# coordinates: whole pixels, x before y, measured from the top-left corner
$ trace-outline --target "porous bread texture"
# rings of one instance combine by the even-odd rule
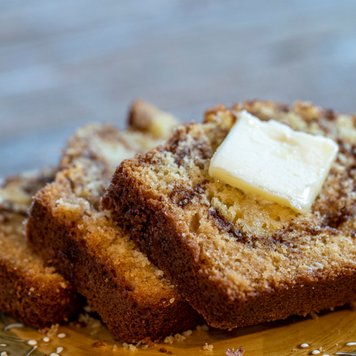
[[[99,314],[115,338],[128,342],[137,342],[148,337],[154,340],[172,333],[181,331],[193,326],[198,320],[197,315],[190,307],[176,292],[173,287],[164,277],[162,271],[152,265],[149,261],[137,248],[128,234],[123,232],[112,220],[109,212],[101,210],[100,198],[109,183],[115,167],[123,160],[156,145],[161,141],[148,133],[137,132],[135,124],[131,123],[131,131],[119,132],[116,128],[106,125],[90,126],[80,129],[70,141],[61,161],[61,169],[57,175],[55,181],[37,194],[35,200],[27,228],[29,239],[33,248],[65,275],[87,299],[91,309]]]
[[[66,321],[80,310],[80,300],[73,287],[60,275],[52,268],[46,267],[42,259],[33,253],[26,244],[23,228],[23,224],[33,195],[48,182],[53,178],[54,172],[50,170],[28,173],[6,179],[0,189],[0,310],[13,316],[28,325],[35,327],[42,327]]]
[[[115,173],[111,184],[103,200],[105,207],[112,211],[114,219],[131,232],[140,247],[156,265],[161,268],[195,309],[201,313],[210,325],[220,328],[230,328],[283,318],[293,314],[304,314],[344,304],[356,299],[355,196],[356,116],[338,115],[307,103],[298,102],[292,108],[266,101],[251,101],[228,110],[221,106],[207,112],[203,124],[193,124],[180,127],[166,145],[158,147],[148,153],[122,163]],[[327,179],[309,214],[300,215],[288,208],[245,193],[212,178],[208,174],[210,159],[236,120],[236,112],[245,109],[263,120],[275,119],[297,130],[330,137],[339,144],[339,153]]]

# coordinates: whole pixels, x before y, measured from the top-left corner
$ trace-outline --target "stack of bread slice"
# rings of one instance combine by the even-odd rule
[[[171,132],[177,121],[172,115],[161,111],[147,102],[135,101],[129,113],[128,127],[124,132],[111,125],[89,125],[79,129],[69,140],[56,170],[38,172],[7,179],[0,190],[0,276],[1,280],[0,295],[0,310],[13,316],[31,326],[39,328],[57,323],[66,322],[80,312],[84,303],[88,303],[92,311],[96,311],[116,339],[127,342],[137,342],[147,338],[154,340],[195,326],[200,318],[187,302],[180,297],[172,285],[158,268],[151,264],[132,242],[129,234],[125,233],[111,221],[109,213],[101,209],[100,199],[116,167],[123,159],[132,157],[139,152],[144,152],[162,142]],[[26,220],[26,232],[23,225]]]
[[[292,108],[265,101],[251,101],[241,105],[235,105],[230,111],[222,106],[207,112],[204,123],[181,126],[167,143],[131,160],[124,161],[117,170],[104,200],[104,206],[111,211],[116,221],[127,229],[140,247],[157,266],[162,269],[183,296],[214,327],[226,329],[285,318],[294,314],[302,315],[345,304],[356,299],[356,117],[336,114],[307,103],[296,103]],[[256,195],[246,193],[211,177],[208,172],[211,158],[235,122],[240,110],[246,110],[262,120],[277,120],[296,130],[330,138],[338,144],[339,152],[330,172],[310,212],[301,214],[279,204],[262,200]]]
[[[207,112],[203,122],[178,126],[174,117],[145,102],[137,101],[131,106],[127,128],[124,132],[110,125],[89,125],[80,129],[70,138],[54,173],[8,180],[0,191],[1,221],[0,249],[1,281],[7,287],[0,291],[0,308],[29,324],[37,327],[68,320],[80,311],[80,305],[85,302],[97,313],[116,339],[132,343],[148,339],[155,340],[193,327],[204,319],[211,326],[222,329],[230,329],[285,318],[291,315],[304,315],[356,301],[356,116],[339,115],[311,104],[298,102],[291,107],[267,101],[251,101],[236,105],[231,109],[219,106]],[[339,152],[320,193],[308,213],[301,213],[230,186],[210,176],[209,167],[212,157],[235,123],[241,110],[246,110],[261,120],[277,120],[296,130],[330,138],[338,144]],[[27,217],[26,230],[22,230],[22,223]],[[28,208],[32,195],[33,200],[29,213]]]
[[[75,286],[79,293],[86,298],[91,309],[97,312],[115,338],[133,343],[149,337],[154,339],[185,330],[195,325],[198,318],[187,302],[177,294],[174,287],[165,277],[162,271],[157,268],[141,253],[132,240],[129,232],[124,232],[120,226],[116,226],[109,212],[102,209],[100,199],[110,182],[111,177],[117,165],[124,159],[133,157],[137,152],[144,152],[162,142],[162,138],[170,131],[174,122],[168,114],[159,113],[141,102],[136,102],[131,110],[128,130],[122,132],[110,125],[91,125],[81,128],[70,140],[63,153],[59,169],[54,181],[36,194],[27,225],[27,233],[30,246],[49,264],[53,266]]]

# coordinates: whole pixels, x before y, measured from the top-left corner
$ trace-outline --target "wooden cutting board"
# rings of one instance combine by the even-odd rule
[[[78,322],[49,331],[49,342],[42,341],[45,335],[33,329],[14,324],[14,320],[3,316],[1,321],[0,346],[0,351],[6,351],[10,355],[38,355],[49,354],[58,350],[61,355],[132,355],[136,356],[145,355],[199,355],[204,356],[225,355],[227,349],[235,349],[241,346],[244,350],[244,356],[267,355],[309,355],[312,351],[317,349],[321,350],[320,355],[326,354],[333,355],[338,351],[350,352],[356,352],[356,346],[346,345],[351,342],[356,342],[356,310],[343,308],[343,309],[312,318],[289,319],[282,321],[236,330],[232,332],[223,332],[215,330],[206,331],[205,327],[194,330],[191,335],[180,341],[175,340],[173,344],[165,343],[153,345],[146,349],[129,350],[113,340],[107,330],[94,318],[84,318],[80,326]],[[213,346],[212,351],[204,350],[204,344]],[[35,347],[28,345],[29,340],[38,342]],[[310,347],[303,349],[299,347],[303,343],[308,343]],[[7,324],[8,330],[3,329]]]

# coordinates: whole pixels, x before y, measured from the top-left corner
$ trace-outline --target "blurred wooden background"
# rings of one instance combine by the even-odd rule
[[[263,1],[162,0],[130,1],[106,0],[100,2],[92,0],[0,0],[0,176],[57,162],[60,150],[68,135],[78,126],[91,121],[114,121],[123,126],[128,104],[136,97],[147,99],[186,120],[200,119],[202,111],[219,102],[230,104],[235,101],[258,97],[290,102],[296,99],[305,99],[342,111],[356,111],[356,1],[315,0]]]

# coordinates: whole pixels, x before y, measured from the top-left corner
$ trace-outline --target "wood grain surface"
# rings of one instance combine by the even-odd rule
[[[8,346],[2,349],[10,353],[17,348],[22,348],[22,353],[12,353],[18,355],[24,354],[33,348],[27,345],[27,340],[36,340],[38,349],[31,355],[38,355],[49,354],[56,351],[57,347],[63,347],[62,355],[127,355],[140,356],[149,355],[162,356],[166,355],[185,356],[225,356],[228,349],[237,349],[242,347],[244,351],[243,356],[285,356],[289,355],[302,356],[310,355],[313,350],[320,350],[319,356],[333,355],[337,352],[356,352],[356,346],[347,346],[348,343],[356,341],[356,311],[346,309],[313,318],[294,320],[290,318],[286,320],[247,328],[239,329],[229,333],[215,330],[194,330],[191,335],[179,341],[177,337],[172,344],[167,343],[155,344],[145,350],[141,348],[132,351],[112,339],[106,329],[97,322],[93,323],[89,322],[85,327],[67,326],[62,326],[51,336],[49,342],[43,342],[44,335],[29,328],[13,328],[2,335],[2,341],[7,342]],[[306,349],[299,346],[305,342],[309,345]],[[56,335],[65,333],[66,338],[60,338]],[[206,349],[205,345],[211,345],[211,350]]]
[[[290,102],[296,99],[307,99],[324,106],[347,112],[356,112],[356,2],[352,0],[306,0],[274,1],[251,0],[247,1],[177,0],[118,1],[70,0],[0,0],[0,176],[57,162],[59,152],[68,135],[78,126],[90,121],[114,121],[123,127],[128,104],[136,97],[147,99],[187,120],[200,119],[205,109],[220,102],[228,104],[239,100],[258,97]]]

